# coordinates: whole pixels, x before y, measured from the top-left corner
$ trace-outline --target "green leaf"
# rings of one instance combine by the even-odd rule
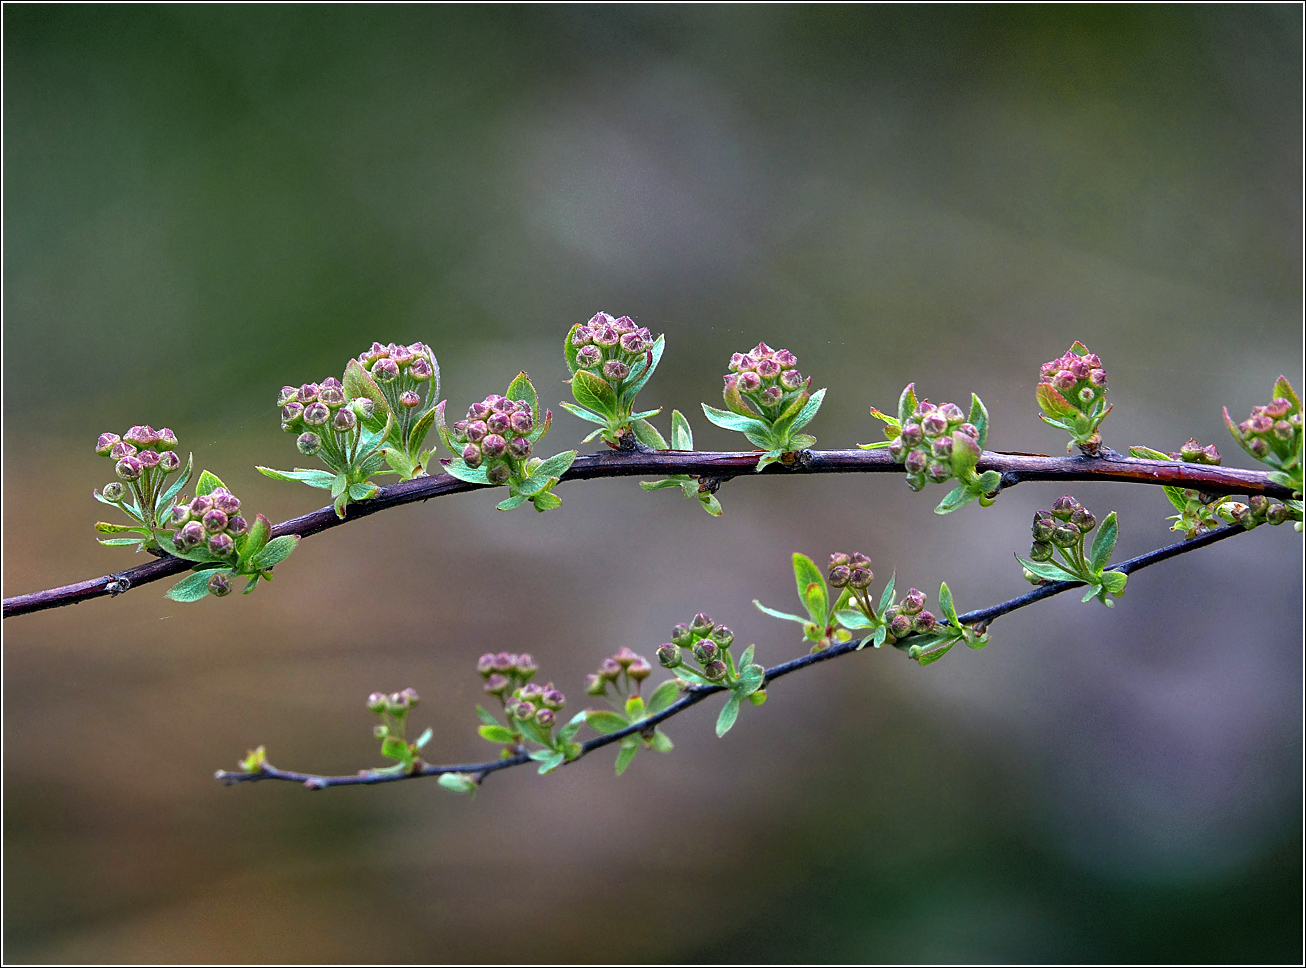
[[[700,404],[706,417],[714,424],[725,429],[761,435],[769,434],[769,428],[760,420],[711,407],[706,404]]]
[[[497,718],[478,704],[476,707],[476,713],[483,723],[487,725],[500,725]]]
[[[1122,595],[1128,579],[1127,575],[1118,571],[1105,571],[1100,575],[1101,584],[1112,594],[1118,597]]]
[[[584,323],[576,323],[570,329],[564,339],[564,356],[569,372],[573,374],[580,368],[577,359],[580,347],[574,345],[572,341],[576,330],[585,325]]]
[[[625,714],[628,722],[633,723],[637,722],[645,718],[645,705],[643,699],[639,696],[629,696],[625,704]]]
[[[493,725],[487,724],[479,727],[478,731],[481,736],[492,743],[505,744],[513,742],[516,736],[513,731],[501,725],[495,724]]]
[[[266,546],[271,534],[271,525],[267,518],[260,513],[256,517],[248,532],[239,542],[238,569],[243,572],[247,571],[250,560]]]
[[[665,347],[665,335],[660,335],[649,351],[651,359],[647,366],[622,393],[625,404],[629,406],[639,392],[652,376],[660,361]]]
[[[1281,375],[1276,382],[1273,389],[1273,398],[1283,398],[1288,400],[1293,410],[1301,410],[1302,406],[1301,402],[1287,378]]]
[[[618,403],[615,391],[607,382],[597,375],[587,370],[578,370],[572,377],[572,391],[576,401],[584,407],[611,420],[617,416]]]
[[[1080,601],[1084,603],[1101,594],[1104,586],[1096,584],[1090,584],[1087,590]]]
[[[961,626],[955,607],[952,594],[949,587],[945,581],[941,585],[939,593],[939,602],[942,610],[954,627],[960,628]]]
[[[693,440],[692,431],[687,420],[681,412],[673,409],[672,414],[672,439],[671,446],[673,450],[688,451],[693,451]]]
[[[702,506],[705,511],[711,515],[718,517],[722,515],[723,511],[721,504],[714,494],[707,493],[698,494]]]
[[[940,503],[934,508],[934,513],[942,515],[955,511],[981,496],[982,492],[968,484],[961,484],[948,493]]]
[[[820,585],[824,590],[825,584],[824,575],[810,558],[800,553],[793,553],[792,562],[799,598],[805,601],[808,587],[814,583]],[[819,622],[823,620],[825,616],[823,612],[820,616],[813,615],[813,619]]]
[[[802,617],[789,613],[782,612],[763,605],[756,599],[752,602],[760,611],[773,617],[785,620],[793,621],[806,626],[810,619]]]
[[[558,744],[567,744],[579,729],[585,722],[586,718],[586,713],[583,710],[575,715],[563,726],[558,730]]]
[[[565,761],[565,753],[548,749],[534,751],[528,755],[530,759],[540,762],[538,773],[542,775],[552,772]]]
[[[602,734],[611,734],[626,728],[630,725],[629,721],[616,712],[604,710],[586,710],[586,722],[593,729]]]
[[[374,405],[373,421],[386,424],[393,415],[390,405],[371,375],[358,360],[352,359],[346,367],[342,383],[346,400],[369,399]]]
[[[673,678],[660,684],[654,691],[649,698],[645,714],[650,717],[658,714],[671,706],[676,700],[679,694],[679,688]]]
[[[737,693],[732,692],[722,709],[717,720],[715,730],[718,738],[723,737],[734,725],[738,715],[742,697]]]
[[[953,639],[942,647],[929,652],[922,653],[917,656],[919,664],[923,666],[937,661],[953,648],[956,643],[957,639]]]
[[[914,383],[909,383],[904,389],[901,394],[898,406],[898,421],[899,427],[906,423],[908,418],[912,415],[918,404],[918,401],[914,391]]]
[[[967,421],[978,429],[978,444],[982,452],[986,445],[988,436],[988,413],[982,401],[976,394],[972,393],[972,402]]]
[[[586,409],[572,404],[566,401],[561,401],[560,405],[565,409],[581,419],[607,427],[609,420],[592,412]]]
[[[498,503],[497,509],[501,511],[509,511],[525,503],[531,495],[519,492]]]
[[[723,399],[730,411],[742,417],[753,418],[758,414],[743,399],[736,385],[732,383],[723,387]]]
[[[660,730],[655,730],[653,736],[651,743],[651,748],[658,752],[670,752],[674,747],[674,745],[667,735]]]
[[[489,484],[484,466],[473,468],[469,467],[461,458],[454,458],[446,463],[442,462],[444,471],[457,479],[470,483],[483,484]]]
[[[336,476],[333,472],[316,469],[302,469],[298,468],[293,471],[280,471],[262,466],[255,466],[258,471],[268,477],[277,480],[302,482],[314,487],[329,489],[334,481]]]
[[[814,582],[809,584],[803,595],[803,601],[811,616],[813,622],[823,627],[827,624],[829,607],[828,596],[823,582],[819,583]]]
[[[1039,384],[1036,393],[1040,408],[1051,418],[1063,420],[1079,415],[1079,410],[1068,401],[1054,388],[1048,384]]]
[[[377,485],[362,483],[355,483],[348,486],[348,493],[352,501],[359,501],[374,498],[379,492],[379,488]]]
[[[453,792],[470,795],[474,795],[477,788],[477,783],[471,775],[466,773],[445,773],[439,775],[437,782],[442,787]]]
[[[545,491],[534,496],[530,499],[538,512],[554,509],[561,506],[562,500],[555,494],[550,491]]]
[[[1094,539],[1090,553],[1090,567],[1095,574],[1101,573],[1103,569],[1109,561],[1117,541],[1119,531],[1116,512],[1112,511],[1106,517],[1099,527],[1098,531]]]
[[[639,748],[638,743],[628,746],[623,745],[619,753],[616,761],[615,770],[617,776],[621,776],[625,771]]]
[[[99,533],[106,534],[119,534],[127,532],[132,532],[147,535],[151,533],[148,528],[138,525],[133,526],[116,524],[105,522],[97,522],[94,526],[94,530]]]
[[[790,423],[786,429],[791,433],[800,430],[814,419],[822,404],[827,388],[823,388],[813,393]]]
[[[193,573],[175,584],[166,592],[166,597],[174,601],[184,603],[196,601],[210,594],[208,586],[208,581],[215,570],[207,570]]]
[[[637,440],[646,446],[658,450],[668,450],[667,442],[656,428],[645,419],[634,419],[631,425]]]
[[[570,450],[555,455],[543,461],[531,471],[531,476],[562,477],[570,467],[578,455],[578,451]]]
[[[97,539],[98,543],[107,546],[127,546],[143,544],[144,538],[121,537],[115,538]]]
[[[755,655],[755,645],[750,644],[744,651],[740,657],[739,662],[739,668],[744,668],[752,663]]]
[[[852,609],[841,609],[834,612],[834,618],[844,627],[852,630],[875,627],[874,623],[867,618],[862,612]]]
[[[743,665],[738,683],[733,692],[741,698],[747,697],[761,687],[765,679],[765,668],[757,664]]]
[[[1148,459],[1168,462],[1172,460],[1168,454],[1143,446],[1137,445],[1129,446],[1129,453],[1131,457],[1143,459]]]
[[[685,475],[678,475],[674,477],[665,478],[657,481],[652,481],[640,482],[640,487],[647,491],[677,487],[682,487],[684,482],[678,479]]]
[[[506,395],[508,399],[516,401],[525,401],[531,409],[531,413],[538,415],[539,411],[539,403],[536,391],[526,372],[522,370],[513,380],[508,387]]]
[[[193,463],[193,455],[188,455],[188,459],[185,467],[180,475],[156,501],[156,507],[162,510],[167,510],[170,506],[173,499],[187,482],[191,476]]]
[[[197,482],[196,489],[197,496],[206,496],[212,493],[216,489],[220,487],[225,488],[224,484],[218,477],[206,469],[201,474]]]
[[[1182,513],[1186,511],[1188,503],[1188,499],[1183,495],[1183,490],[1177,487],[1169,485],[1163,485],[1162,489],[1172,506]]]
[[[1060,565],[1054,562],[1038,562],[1028,561],[1017,555],[1017,560],[1029,571],[1039,577],[1052,581],[1078,581],[1082,580],[1079,576]]]
[[[263,571],[271,568],[290,555],[295,549],[300,539],[298,535],[286,535],[270,540],[261,551],[251,557],[250,562],[251,566],[259,571]]]
[[[878,615],[882,616],[884,612],[894,602],[894,588],[896,580],[896,568],[885,587],[881,596],[879,604]]]

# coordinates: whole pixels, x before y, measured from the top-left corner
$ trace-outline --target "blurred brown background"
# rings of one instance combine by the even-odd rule
[[[94,544],[91,492],[111,471],[91,450],[96,433],[144,422],[174,427],[186,449],[274,522],[323,505],[323,492],[259,477],[252,465],[293,466],[299,458],[273,407],[277,387],[335,374],[374,339],[430,342],[455,412],[528,369],[546,401],[566,398],[560,340],[570,325],[604,308],[668,335],[666,358],[642,399],[689,413],[700,447],[735,449],[743,439],[705,424],[729,354],[762,340],[792,349],[829,397],[811,429],[828,448],[879,437],[867,407],[892,405],[908,379],[935,401],[984,396],[997,449],[1060,453],[1064,438],[1034,418],[1038,365],[1080,338],[1106,360],[1114,405],[1106,442],[1174,449],[1191,434],[1250,466],[1222,426],[1221,404],[1240,420],[1283,373],[1301,388],[1301,12],[1299,7],[4,7],[4,594],[11,595],[125,568],[131,555]],[[1066,596],[996,622],[991,647],[920,669],[896,651],[867,652],[783,681],[720,742],[707,705],[671,722],[672,756],[642,753],[619,781],[607,750],[545,779],[523,769],[494,776],[473,802],[426,781],[310,794],[291,785],[216,786],[210,775],[261,742],[278,766],[334,773],[380,765],[364,696],[411,685],[424,696],[413,725],[435,727],[432,757],[457,762],[493,754],[475,732],[476,656],[488,649],[528,649],[581,709],[583,675],[622,644],[650,656],[674,623],[706,609],[771,664],[801,653],[796,628],[761,616],[750,601],[795,607],[790,552],[867,551],[878,574],[935,593],[946,578],[964,610],[1018,595],[1030,515],[1064,490],[1033,483],[944,519],[929,513],[945,489],[914,495],[894,477],[736,480],[721,491],[726,517],[713,521],[674,492],[643,493],[633,480],[564,485],[561,511],[500,513],[479,493],[403,508],[309,540],[256,595],[176,606],[154,584],[122,597],[4,622],[5,957],[10,961],[1293,961],[1301,957],[1301,537],[1268,528],[1138,575],[1113,611]],[[1120,558],[1168,543],[1165,499],[1152,487],[1075,486],[1090,509],[1121,513]],[[575,446],[585,428],[556,407],[550,452]]]

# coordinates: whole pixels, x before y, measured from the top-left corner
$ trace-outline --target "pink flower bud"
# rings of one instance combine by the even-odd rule
[[[372,367],[372,373],[373,379],[382,384],[391,382],[399,378],[400,374],[398,364],[389,358],[377,360]]]
[[[136,447],[132,444],[124,440],[114,445],[108,455],[115,460],[120,460],[127,457],[134,457],[137,453]]]
[[[224,533],[218,533],[211,536],[208,541],[208,548],[211,554],[221,557],[234,553],[234,541],[230,536]]]
[[[180,468],[180,460],[178,456],[174,451],[163,451],[159,456],[159,466],[166,472],[170,473]]]
[[[510,475],[510,471],[508,467],[501,463],[496,463],[488,468],[486,473],[488,482],[497,486],[508,482]]]
[[[414,391],[410,390],[403,392],[400,396],[399,401],[402,406],[409,409],[419,406],[421,402],[421,397]]]
[[[122,439],[116,434],[112,433],[105,433],[100,435],[97,441],[95,451],[99,456],[108,456],[113,449]]]
[[[228,517],[223,511],[213,508],[204,514],[202,520],[203,525],[206,532],[213,534],[224,531],[228,523]]]
[[[152,450],[140,451],[137,458],[145,468],[152,468],[158,465],[159,461],[159,457],[158,453]]]
[[[603,365],[603,375],[609,381],[614,383],[626,379],[630,372],[630,367],[624,362],[617,360],[610,360]]]
[[[483,457],[481,448],[474,443],[468,443],[463,449],[461,453],[461,457],[468,466],[472,468],[479,467],[482,462]]]
[[[326,424],[331,415],[327,405],[320,402],[314,402],[305,407],[302,417],[303,421],[310,426],[320,426]]]
[[[131,482],[139,479],[144,469],[143,464],[136,456],[125,456],[115,464],[115,472],[120,479]]]

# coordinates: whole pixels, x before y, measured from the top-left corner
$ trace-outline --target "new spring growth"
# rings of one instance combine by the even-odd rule
[[[243,577],[248,580],[243,592],[250,593],[260,580],[271,580],[273,568],[292,553],[300,538],[294,535],[271,538],[271,524],[261,513],[249,520],[241,512],[241,501],[212,472],[204,471],[198,479],[194,498],[180,499],[171,505],[165,525],[168,530],[157,534],[163,549],[173,556],[192,562],[193,573],[170,588],[166,597],[179,602],[195,601],[210,594],[221,598],[232,591],[232,577]]]
[[[363,421],[370,430],[380,429],[389,421],[383,452],[384,460],[402,481],[424,475],[434,448],[421,448],[434,424],[435,409],[440,390],[440,371],[434,352],[421,341],[410,345],[373,342],[372,347],[347,364],[343,383],[346,399],[368,399],[373,405],[371,415]]]
[[[698,499],[706,512],[714,516],[719,516],[724,512],[714,492],[719,483],[714,480],[700,480],[685,474],[675,474],[657,481],[641,481],[641,487],[647,491],[673,487],[681,488],[685,496]],[[650,428],[656,437],[650,445],[661,450],[693,451],[694,447],[692,431],[687,420],[679,410],[672,410],[672,437],[670,447],[655,429]]]
[[[584,721],[584,714],[579,714],[564,726],[560,722],[560,714],[566,704],[566,696],[550,682],[542,686],[532,681],[539,669],[531,655],[502,652],[482,654],[477,664],[477,670],[484,680],[484,692],[499,699],[506,725],[480,705],[475,708],[482,723],[479,734],[487,740],[504,746],[500,756],[506,758],[529,751],[528,742],[543,747],[529,752],[530,757],[541,762],[539,773],[547,773],[582,754],[581,746],[571,740]]]
[[[1066,451],[1077,445],[1084,454],[1096,456],[1102,442],[1099,427],[1112,408],[1106,401],[1107,375],[1098,356],[1076,341],[1064,355],[1042,365],[1037,394],[1038,403],[1043,412],[1040,417],[1047,423],[1067,431],[1072,437]]]
[[[1296,511],[1300,520],[1303,479],[1303,411],[1301,401],[1285,377],[1280,376],[1273,389],[1274,399],[1267,405],[1254,407],[1248,419],[1235,425],[1225,407],[1224,416],[1231,433],[1247,453],[1273,469],[1269,476],[1272,481],[1292,489],[1297,500],[1289,503],[1290,509]]]
[[[399,692],[388,694],[377,692],[370,694],[366,703],[368,710],[377,715],[381,721],[374,729],[374,733],[381,741],[381,755],[397,762],[393,765],[368,772],[376,775],[412,773],[421,766],[420,750],[431,740],[432,731],[429,727],[415,742],[408,742],[405,737],[407,716],[418,705],[420,698],[414,689],[407,688]]]
[[[735,353],[731,358],[723,392],[727,410],[720,410],[702,403],[702,409],[709,420],[721,428],[743,432],[751,443],[765,451],[758,460],[757,471],[776,461],[792,463],[797,453],[813,446],[817,438],[800,432],[816,415],[824,398],[825,388],[809,394],[811,378],[802,376],[796,368],[798,362],[796,356],[786,349],[774,350],[763,342],[746,353]]]
[[[1050,581],[1068,581],[1083,582],[1089,586],[1083,598],[1084,603],[1095,597],[1108,607],[1114,604],[1107,598],[1108,594],[1118,597],[1124,593],[1127,575],[1106,569],[1119,534],[1115,511],[1106,516],[1088,552],[1084,548],[1087,535],[1099,527],[1096,518],[1072,497],[1067,495],[1057,499],[1050,510],[1036,511],[1031,528],[1033,540],[1028,561],[1017,557],[1024,569],[1024,577],[1032,583],[1041,584]]]
[[[682,689],[705,686],[719,686],[729,690],[730,695],[718,718],[716,729],[718,736],[723,736],[734,724],[742,701],[747,700],[756,706],[766,702],[766,692],[762,688],[766,669],[753,661],[756,646],[750,644],[736,661],[731,652],[735,634],[727,627],[717,624],[705,613],[697,613],[690,622],[676,625],[672,630],[671,641],[660,646],[657,653],[659,664],[676,674],[675,684]]]
[[[988,414],[980,398],[973,393],[969,414],[953,403],[931,404],[928,399],[917,400],[914,384],[909,384],[900,396],[897,416],[893,417],[871,407],[872,415],[885,422],[885,441],[859,446],[863,449],[887,448],[892,458],[906,469],[908,486],[915,491],[922,490],[928,482],[942,483],[952,479],[958,482],[934,510],[940,514],[948,513],[978,499],[983,507],[991,505],[1001,482],[1000,473],[991,470],[978,475],[975,469],[986,445],[988,433]]]
[[[642,683],[652,674],[652,667],[647,659],[626,646],[600,661],[597,672],[586,677],[586,691],[588,695],[605,698],[612,708],[607,710],[587,709],[583,714],[587,724],[601,734],[609,734],[625,730],[647,718],[663,711],[676,700],[680,689],[675,679],[662,682],[646,699],[641,694]],[[650,727],[620,739],[616,770],[617,775],[622,775],[641,745],[660,752],[669,752],[673,747],[672,741],[659,729]],[[662,663],[662,649],[658,650],[658,658]]]
[[[321,382],[283,387],[277,397],[283,431],[296,436],[296,447],[301,454],[321,460],[331,471],[297,468],[292,471],[280,471],[260,466],[256,469],[273,479],[299,481],[331,492],[337,516],[343,518],[348,503],[373,498],[380,489],[368,479],[380,470],[385,461],[383,446],[396,418],[388,412],[381,415],[377,404],[365,396],[348,398],[344,387],[338,379],[330,376]]]
[[[571,375],[570,382],[576,405],[563,401],[560,406],[582,419],[600,426],[583,440],[587,442],[600,435],[611,446],[621,449],[633,449],[636,441],[657,449],[665,449],[666,443],[646,419],[660,412],[660,408],[638,412],[633,411],[635,397],[655,372],[664,348],[664,335],[654,339],[647,328],[638,327],[629,316],[615,317],[600,311],[586,323],[573,325],[564,341],[564,356]]]
[[[561,506],[561,499],[552,491],[577,455],[575,451],[566,451],[544,460],[532,455],[535,447],[551,425],[551,410],[540,416],[537,393],[524,370],[509,385],[506,395],[493,394],[467,408],[466,418],[446,426],[443,401],[435,408],[435,422],[446,445],[455,457],[441,461],[448,473],[461,480],[494,486],[507,485],[510,496],[498,504],[498,510],[511,510],[530,500],[540,512]]]
[[[144,547],[167,551],[171,549],[161,547],[157,533],[167,526],[166,519],[171,500],[190,478],[192,464],[189,456],[184,468],[175,450],[178,440],[172,430],[165,428],[156,431],[148,425],[132,426],[123,436],[109,432],[99,435],[95,447],[96,453],[113,461],[116,479],[92,494],[101,502],[118,508],[136,523],[124,526],[100,521],[95,527],[97,532],[117,536],[99,539],[100,543],[111,546],[135,546],[137,552]],[[169,478],[181,471],[181,476],[169,484]]]

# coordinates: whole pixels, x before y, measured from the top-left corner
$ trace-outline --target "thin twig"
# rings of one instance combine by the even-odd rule
[[[532,762],[528,754],[520,753],[511,757],[480,763],[448,765],[420,764],[410,773],[383,773],[368,771],[353,775],[327,776],[282,770],[269,766],[254,772],[217,771],[214,778],[228,785],[265,780],[277,780],[301,783],[311,789],[352,785],[371,785],[453,773],[469,774],[479,783],[490,773]],[[682,697],[660,713],[638,721],[621,730],[600,736],[581,744],[582,756],[637,733],[643,733],[697,704],[713,694],[726,691],[725,686],[691,686]],[[1114,565],[1107,569],[1128,574],[1247,531],[1239,526],[1231,526],[1161,548]],[[958,615],[961,624],[986,627],[999,617],[1044,599],[1084,586],[1085,582],[1065,581],[1044,584],[1030,592],[994,606]],[[858,650],[858,642],[853,639],[766,669],[764,686],[786,675]],[[906,648],[911,645],[908,638],[899,647]]]
[[[1118,457],[1060,457],[984,452],[977,470],[998,470],[1002,475],[1002,488],[1033,480],[1134,482],[1195,488],[1207,493],[1262,495],[1286,500],[1291,491],[1270,481],[1266,472],[1183,463]],[[682,474],[720,480],[752,476],[759,452],[609,452],[579,456],[561,479],[568,480]],[[167,556],[118,573],[3,600],[3,618],[7,618],[124,592],[184,572],[192,566],[187,561]],[[375,498],[348,505],[347,518],[339,519],[330,506],[274,526],[273,536],[294,534],[305,537],[394,507],[485,487],[440,474],[382,487]],[[840,473],[902,473],[902,466],[894,462],[885,450],[806,451],[804,459],[790,465],[772,464],[761,473],[765,475]]]

